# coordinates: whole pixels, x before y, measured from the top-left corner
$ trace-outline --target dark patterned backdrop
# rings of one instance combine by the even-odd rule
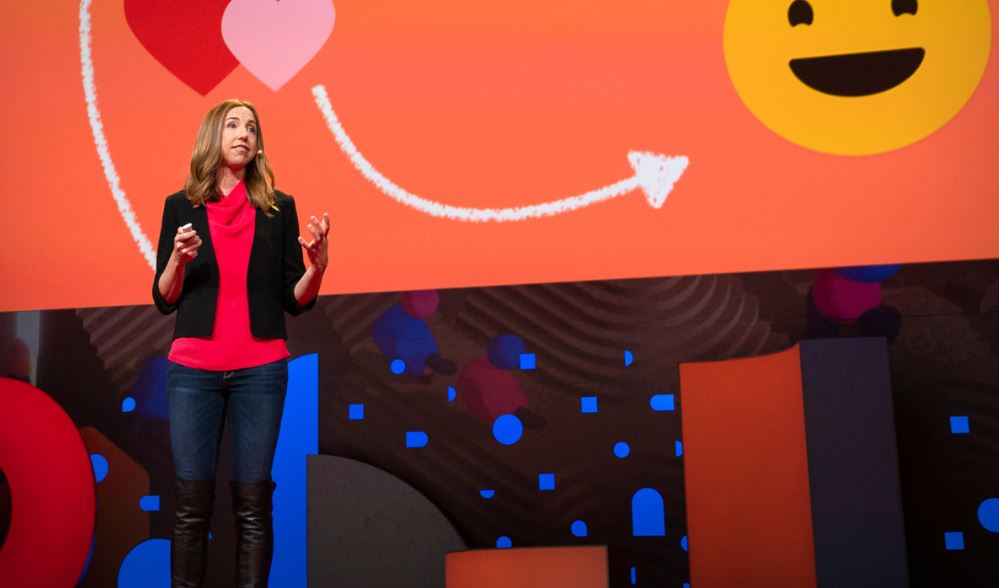
[[[678,363],[750,356],[780,351],[807,337],[886,336],[890,351],[909,562],[913,586],[999,586],[994,557],[999,551],[999,535],[978,514],[982,502],[999,495],[999,261],[910,265],[880,283],[880,302],[869,303],[857,320],[832,321],[818,270],[448,290],[434,293],[324,296],[311,313],[288,321],[292,355],[319,354],[319,452],[358,459],[393,473],[426,495],[451,521],[470,547],[494,547],[502,537],[513,545],[609,544],[612,586],[630,586],[630,567],[637,570],[638,586],[679,586],[688,581]],[[162,496],[161,506],[134,535],[169,537],[172,473],[162,395],[163,357],[169,345],[172,320],[145,306],[0,314],[0,345],[4,374],[30,380],[57,400],[81,429],[90,427],[128,456],[149,479],[148,494]],[[665,500],[665,536],[634,537],[630,499],[641,488],[655,488]],[[225,586],[231,562],[227,498],[220,495],[210,574],[212,585]],[[83,585],[106,585],[119,566],[123,547],[96,548]],[[500,413],[515,413],[525,429],[518,442],[505,446],[494,437],[493,420]],[[674,395],[676,410],[652,410],[652,395]],[[135,398],[137,418],[121,419],[124,397]],[[407,447],[407,431],[427,434],[426,447]],[[0,534],[4,533],[11,507],[0,492]],[[944,533],[962,533],[964,549],[947,548]],[[539,474],[554,473],[555,490],[539,490]],[[597,412],[583,413],[584,398],[596,397]],[[521,353],[534,355],[536,367],[518,364]],[[350,418],[352,405],[363,404],[363,418]],[[615,455],[615,444],[627,443],[627,457]],[[98,536],[114,533],[98,523]],[[228,475],[224,455],[219,474]]]

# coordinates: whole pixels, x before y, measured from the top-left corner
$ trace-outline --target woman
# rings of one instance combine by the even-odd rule
[[[215,469],[224,421],[228,413],[233,449],[232,494],[237,533],[237,586],[266,586],[273,549],[271,498],[275,486],[270,477],[288,377],[286,336],[283,311],[295,315],[313,307],[327,264],[328,214],[321,221],[312,216],[308,228],[312,240],[306,242],[300,235],[294,199],[273,189],[274,177],[263,151],[263,139],[256,110],[249,102],[229,99],[210,110],[201,123],[191,161],[191,171],[183,190],[167,198],[163,215],[152,294],[157,308],[165,314],[178,310],[167,381],[171,444],[176,469],[175,516],[171,550],[172,585],[178,587],[201,586],[206,566],[207,537],[215,490]],[[305,249],[311,264],[306,271],[300,247]]]

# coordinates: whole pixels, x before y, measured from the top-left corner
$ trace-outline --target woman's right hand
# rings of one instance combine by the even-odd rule
[[[178,227],[178,231],[174,238],[174,246],[171,256],[174,263],[179,266],[182,267],[197,257],[198,251],[202,244],[202,240],[192,226],[186,225],[182,227]]]

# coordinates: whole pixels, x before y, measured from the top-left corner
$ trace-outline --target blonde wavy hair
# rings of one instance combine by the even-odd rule
[[[277,210],[274,186],[274,175],[264,151],[264,142],[259,116],[254,106],[249,102],[237,99],[229,99],[212,108],[206,115],[201,123],[191,158],[190,173],[185,182],[184,191],[192,204],[197,207],[219,198],[217,182],[219,167],[222,163],[222,134],[226,116],[233,108],[245,107],[253,113],[257,124],[257,153],[250,164],[246,166],[244,180],[248,195],[252,204],[269,215],[271,210]]]

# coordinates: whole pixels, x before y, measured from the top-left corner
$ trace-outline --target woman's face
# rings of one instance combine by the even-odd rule
[[[233,169],[241,169],[248,165],[257,154],[257,124],[253,111],[243,106],[237,106],[229,111],[226,115],[223,126],[221,147],[223,164]]]

